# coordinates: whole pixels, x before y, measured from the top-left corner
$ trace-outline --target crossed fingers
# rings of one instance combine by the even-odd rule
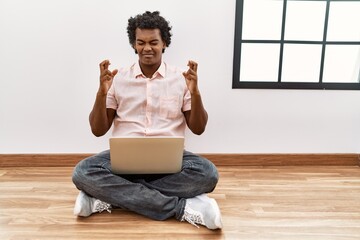
[[[117,74],[118,70],[114,69],[116,70],[110,71],[108,68],[110,64],[111,64],[109,60],[104,60],[99,64],[100,70],[100,77],[102,80],[106,80],[108,81],[112,80],[115,75]]]
[[[198,65],[195,61],[189,60],[187,67],[188,65],[189,67],[188,71],[184,72],[183,74],[185,78],[189,79],[189,80],[197,77],[197,69]]]

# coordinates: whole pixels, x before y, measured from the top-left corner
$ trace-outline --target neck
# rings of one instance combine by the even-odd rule
[[[141,63],[139,63],[142,73],[148,78],[151,78],[158,69],[160,67],[161,63],[160,61],[160,63],[152,65],[145,65]]]

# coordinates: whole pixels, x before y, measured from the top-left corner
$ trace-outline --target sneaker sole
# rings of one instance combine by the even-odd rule
[[[210,199],[210,202],[212,206],[216,213],[215,225],[220,229],[223,227],[221,217],[221,213],[217,203],[215,200],[216,199]]]
[[[208,202],[209,202],[212,207],[214,210],[216,214],[216,218],[214,222],[217,228],[213,228],[216,229],[221,229],[223,227],[221,217],[221,213],[217,203],[215,199],[211,198],[210,198],[205,194],[199,196],[197,197],[203,201]]]
[[[74,215],[77,216],[83,217],[87,217],[90,215],[84,216],[85,215],[80,215],[81,211],[81,203],[85,197],[85,193],[82,191],[80,191],[79,195],[77,197],[74,208]]]

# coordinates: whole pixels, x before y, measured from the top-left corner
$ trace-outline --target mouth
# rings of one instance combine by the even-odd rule
[[[150,52],[144,52],[140,55],[142,55],[146,57],[150,57],[154,55],[154,53]]]

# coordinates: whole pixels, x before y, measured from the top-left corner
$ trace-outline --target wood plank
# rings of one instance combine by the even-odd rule
[[[218,166],[220,178],[217,188],[209,196],[215,198],[221,210],[224,227],[222,231],[211,231],[204,227],[196,228],[190,224],[172,219],[164,221],[155,221],[125,210],[113,210],[111,214],[106,212],[95,214],[87,218],[76,218],[72,213],[78,191],[71,181],[72,167],[10,167],[0,169],[0,240],[45,239],[84,239],[88,240],[97,239],[206,239],[305,240],[309,239],[323,240],[360,239],[360,168],[355,166],[280,166],[276,167]]]
[[[360,166],[359,154],[355,153],[343,154],[216,154],[202,153],[201,155],[209,159],[217,166],[305,166],[309,165],[314,166]],[[61,154],[0,154],[0,167],[34,166],[39,167],[66,167],[75,166],[77,162],[93,154],[72,154],[74,153],[68,154],[63,153]]]

